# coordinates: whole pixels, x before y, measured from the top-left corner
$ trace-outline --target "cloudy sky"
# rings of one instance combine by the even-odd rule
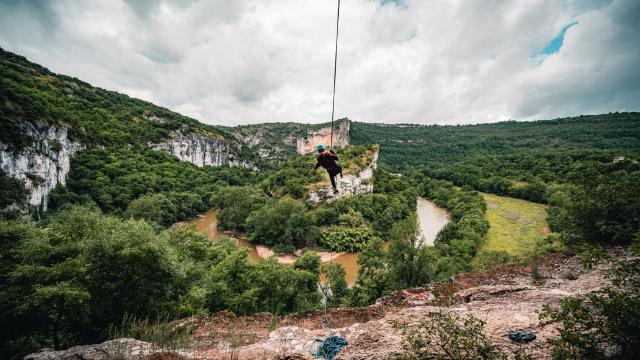
[[[640,1],[634,0],[405,0],[342,0],[336,103],[336,116],[369,122],[443,124],[490,122],[509,119],[528,120],[617,111],[640,110]],[[231,125],[274,121],[322,122],[330,120],[336,9],[336,0],[258,0],[157,1],[153,0],[45,1],[0,0],[0,46],[60,73],[71,75],[104,88],[119,91],[169,108],[207,123]]]

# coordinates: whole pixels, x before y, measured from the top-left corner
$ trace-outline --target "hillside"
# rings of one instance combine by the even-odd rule
[[[488,124],[468,125],[417,125],[409,124],[389,125],[354,122],[352,126],[353,143],[379,143],[384,154],[380,161],[397,170],[410,165],[441,165],[447,163],[454,163],[480,155],[501,155],[526,152],[532,150],[544,151],[577,150],[612,150],[621,151],[620,155],[640,153],[640,113],[612,113],[600,115],[591,115],[568,118],[527,122],[508,121]]]
[[[351,135],[353,143],[380,143],[380,165],[394,172],[418,172],[430,177],[451,181],[460,186],[469,185],[478,190],[542,203],[546,202],[549,188],[558,183],[576,183],[587,177],[607,174],[619,170],[636,171],[640,169],[640,113],[612,113],[551,120],[524,122],[509,121],[491,124],[453,126],[388,125],[353,123]]]
[[[0,48],[0,67],[1,91],[0,114],[3,120],[0,124],[0,142],[17,149],[30,145],[30,141],[26,126],[29,123],[35,126],[54,126],[69,129],[69,140],[89,146],[124,146],[159,142],[170,137],[171,131],[191,132],[218,138],[225,138],[224,132],[217,128],[203,124],[195,120],[144,101],[111,91],[95,87],[76,78],[55,74],[41,66],[30,62],[25,58]]]
[[[163,151],[184,162],[202,166],[227,166],[253,169],[269,167],[287,160],[298,153],[299,144],[320,135],[319,140],[329,142],[327,135],[331,133],[329,124],[308,125],[302,124],[266,124],[236,127],[210,126],[156,105],[121,94],[92,86],[78,79],[52,73],[47,69],[13,53],[0,49],[0,180],[6,190],[0,193],[0,209],[29,210],[34,213],[47,211],[49,202],[48,196],[59,185],[65,185],[69,172],[75,173],[97,154],[117,153],[119,160],[131,164],[136,163],[147,169],[156,167],[159,162],[186,173],[198,173],[195,178],[211,177],[212,171],[192,169],[185,165],[169,165],[162,154],[155,154],[149,150]],[[120,197],[119,204],[112,204],[102,187],[99,192],[91,191],[93,197],[104,209],[125,208],[127,203],[149,189],[108,195]],[[334,139],[337,148],[349,145],[349,122],[337,121]],[[188,179],[175,174],[168,176],[186,185],[194,181],[193,175]],[[89,191],[84,187],[80,189],[72,184],[75,194],[82,195]],[[205,199],[211,192],[194,191]],[[92,166],[93,170],[108,174],[107,170]],[[151,183],[143,187],[159,190]],[[210,188],[216,179],[212,179],[206,186]],[[136,171],[134,166],[126,171]]]

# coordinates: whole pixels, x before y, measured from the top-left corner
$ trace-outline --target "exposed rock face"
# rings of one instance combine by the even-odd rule
[[[223,166],[242,167],[256,169],[253,163],[243,160],[234,158],[230,151],[231,147],[229,143],[225,140],[193,133],[185,134],[181,132],[176,132],[170,139],[158,144],[148,144],[151,149],[164,151],[175,156],[181,161],[188,162],[200,167],[207,166]]]
[[[10,149],[8,145],[0,143],[0,168],[9,176],[24,181],[26,188],[29,192],[28,205],[41,207],[43,211],[47,211],[47,196],[55,188],[58,183],[65,184],[70,167],[70,159],[72,155],[83,148],[82,144],[68,140],[68,133],[66,128],[54,126],[37,127],[27,122],[26,127],[26,134],[30,135],[34,140],[32,145],[23,149],[14,151]]]
[[[371,163],[363,170],[356,174],[345,174],[339,177],[337,184],[338,189],[342,196],[349,195],[358,195],[373,192],[374,183],[373,179],[374,173],[377,167],[377,159],[378,161],[379,150],[376,150],[372,157]]]
[[[191,133],[192,134],[185,134],[178,132],[171,138],[159,144],[148,144],[152,149],[165,151],[175,156],[181,161],[190,162],[200,167],[207,166],[219,166],[228,165],[230,160],[229,151],[229,146],[226,141]]]
[[[331,142],[331,127],[327,127],[308,133],[308,137],[301,139],[297,139],[296,148],[298,154],[305,154],[316,151],[316,145],[321,144],[329,146]],[[348,146],[350,143],[349,131],[350,131],[350,121],[340,121],[337,126],[334,126],[333,141],[333,148],[342,148]]]
[[[371,162],[368,166],[361,171],[355,174],[351,174],[345,173],[337,178],[336,184],[339,192],[338,194],[333,194],[333,189],[329,187],[311,191],[309,194],[309,199],[314,202],[318,202],[322,200],[333,200],[345,196],[359,195],[373,192],[374,182],[373,176],[377,166],[377,161],[379,153],[377,148],[372,157]]]
[[[36,353],[30,354],[24,357],[24,360],[98,360],[121,359],[137,359],[156,352],[162,351],[150,343],[128,338],[122,338],[104,342],[100,344],[75,346],[66,350],[55,351],[49,348],[45,348]]]

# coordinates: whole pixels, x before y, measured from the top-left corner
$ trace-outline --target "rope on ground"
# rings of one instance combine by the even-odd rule
[[[327,360],[333,360],[334,358],[342,348],[348,345],[348,341],[344,338],[335,335],[327,337],[323,340],[318,338],[313,339],[309,345],[308,352],[312,355],[317,358],[321,358]],[[320,343],[314,353],[311,349],[315,343]]]

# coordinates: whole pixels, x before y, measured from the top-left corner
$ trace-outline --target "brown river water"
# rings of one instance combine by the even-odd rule
[[[418,198],[417,209],[417,214],[425,244],[432,246],[437,234],[449,221],[449,215],[446,210],[438,207],[431,202],[423,198]],[[319,253],[322,257],[324,262],[333,262],[341,264],[345,268],[347,283],[351,286],[355,284],[359,267],[357,263],[358,257],[358,253],[327,253]],[[217,228],[217,210],[211,209],[198,218],[184,222],[183,224],[194,224],[200,232],[205,233],[210,240],[216,241],[225,236],[224,232]],[[255,244],[242,237],[235,238],[239,246],[250,249],[249,256],[252,261],[257,261],[262,258],[259,254]],[[278,256],[279,261],[285,263],[291,263],[294,258],[292,255]],[[261,250],[262,254],[270,252],[264,246]],[[388,250],[389,242],[385,243],[385,250]]]

